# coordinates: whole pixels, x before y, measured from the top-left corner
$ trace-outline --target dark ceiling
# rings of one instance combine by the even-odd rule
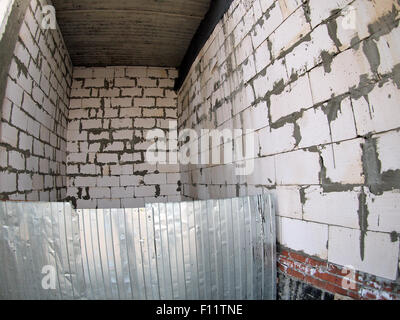
[[[72,60],[75,66],[137,65],[179,67],[193,37],[202,20],[208,11],[211,0],[73,0],[52,0],[56,9],[57,19]]]

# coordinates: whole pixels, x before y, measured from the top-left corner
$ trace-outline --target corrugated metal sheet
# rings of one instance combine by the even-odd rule
[[[193,37],[210,7],[211,0],[164,0],[160,1],[126,0],[111,1],[107,0],[52,0],[56,10],[57,20],[74,66],[132,66],[179,67]]]
[[[275,299],[276,286],[275,221],[273,206],[269,194],[254,197],[174,203],[148,204],[146,208],[132,209],[95,209],[73,210],[69,203],[56,203],[0,202],[0,298],[5,299]],[[44,266],[52,266],[55,270],[55,289],[43,289],[42,282],[47,273],[42,273]]]

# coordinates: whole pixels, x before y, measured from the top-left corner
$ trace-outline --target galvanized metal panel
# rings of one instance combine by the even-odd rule
[[[274,299],[276,290],[275,225],[274,210],[270,195],[229,199],[160,204],[151,204],[139,209],[96,209],[73,210],[69,203],[9,202],[0,202],[0,298],[5,299],[244,299]],[[42,271],[45,265],[55,269],[55,288],[45,289],[42,285],[43,279],[50,279]]]

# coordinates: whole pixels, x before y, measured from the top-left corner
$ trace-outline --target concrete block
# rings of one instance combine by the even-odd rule
[[[252,174],[247,176],[246,179],[248,184],[257,185],[271,185],[275,184],[275,170],[274,157],[267,157],[263,158],[259,158],[252,160],[248,160],[254,163],[254,170]]]
[[[127,97],[125,96],[134,97],[141,97],[142,95],[142,88],[122,88],[121,92],[121,96]]]
[[[25,156],[21,153],[17,151],[11,150],[9,151],[8,152],[8,165],[13,168],[19,170],[25,170]]]
[[[328,116],[330,123],[330,130],[331,134],[332,142],[337,142],[342,140],[346,140],[356,138],[357,135],[354,118],[353,111],[350,98],[346,98],[337,104],[328,104],[328,106],[324,107],[325,112],[328,112],[329,116]]]
[[[330,192],[325,193],[321,187],[317,186],[308,186],[304,191],[303,219],[309,221],[332,225],[336,225],[353,228],[359,228],[359,217],[358,213],[359,209],[359,198],[360,188],[356,188],[352,191]]]
[[[362,147],[363,139],[355,139],[353,140],[345,141],[337,144],[327,145],[322,148],[321,154],[326,171],[326,176],[331,182],[345,184],[360,184],[364,183],[363,167],[362,160],[362,153],[363,155]]]
[[[285,22],[278,27],[271,35],[268,40],[273,44],[271,49],[272,55],[276,58],[283,54],[285,50],[289,49],[291,47],[302,38],[311,31],[310,25],[307,21],[303,9],[300,7],[289,17],[285,21]]]
[[[268,66],[271,60],[271,57],[270,52],[268,47],[268,43],[269,42],[265,41],[255,50],[254,54],[255,56],[255,62],[256,72],[258,73],[262,70],[267,66]]]
[[[142,157],[140,152],[135,152],[137,153],[123,153],[121,156],[120,162],[122,163],[127,162],[132,162],[141,161]]]
[[[149,67],[147,71],[147,75],[148,77],[159,78],[167,78],[168,76],[167,69],[163,68],[153,67]],[[172,68],[171,71],[173,70]]]
[[[150,98],[146,97],[148,98],[134,98],[134,103],[132,104],[136,107],[151,107],[155,106],[155,98]]]
[[[71,91],[70,97],[75,98],[87,98],[91,96],[91,89],[76,88],[72,88]]]
[[[98,153],[96,157],[97,157],[97,161],[100,163],[118,163],[118,155],[113,153]]]
[[[18,141],[18,131],[15,127],[11,126],[5,122],[1,122],[0,124],[1,128],[0,132],[1,136],[1,141],[10,145],[14,147],[17,147]]]
[[[170,184],[177,184],[180,179],[180,173],[168,173],[166,174],[167,176],[167,183]]]
[[[111,171],[111,175],[132,175],[133,173],[133,166],[132,164],[128,165],[111,165],[110,167]]]
[[[92,119],[88,120],[83,120],[81,121],[82,129],[86,130],[89,129],[97,129],[102,128],[102,120],[100,119]]]
[[[176,99],[172,98],[156,98],[156,106],[159,107],[176,107],[177,103]]]
[[[170,88],[172,89],[174,87],[175,83],[174,79],[159,79],[158,82],[158,87],[161,88]]]
[[[331,142],[330,132],[329,125],[327,117],[321,108],[312,108],[303,112],[302,117],[298,119],[296,123],[299,128],[300,132],[297,138],[299,140],[298,147],[302,148],[324,144]]]
[[[374,0],[366,2],[361,0],[356,0],[348,6],[343,9],[340,16],[338,16],[336,20],[337,24],[337,31],[336,29],[337,38],[341,45],[339,47],[342,51],[353,45],[354,39],[364,39],[375,33],[379,33],[381,29],[378,22],[391,15],[393,9],[398,10],[400,9],[400,5],[394,0],[390,0],[384,1]],[[384,58],[381,62],[385,63]]]
[[[117,176],[100,176],[96,178],[96,186],[102,187],[109,186],[113,187],[114,186],[119,186],[119,177]]]
[[[111,122],[111,128],[116,128],[114,129],[123,128],[128,128],[128,129],[132,128],[132,119],[112,119]]]
[[[157,81],[156,79],[144,78],[138,78],[137,81],[137,86],[140,87],[157,87]]]
[[[4,147],[0,147],[0,168],[4,168],[7,167],[8,163],[7,162],[8,155],[7,153],[7,149]]]
[[[145,206],[145,203],[144,198],[125,198],[121,199],[121,207],[124,208],[140,208]]]
[[[155,124],[155,119],[144,119],[136,118],[134,121],[134,127],[137,128],[152,128],[154,127],[156,123]]]
[[[301,43],[285,56],[286,64],[289,74],[296,74],[300,75],[310,70],[317,65],[323,62],[323,55],[331,55],[337,52],[335,45],[328,33],[327,25],[323,24],[313,30],[310,35],[309,41],[305,41]]]
[[[90,197],[94,199],[103,198],[111,198],[111,193],[110,188],[106,187],[93,187],[89,188],[89,193]]]
[[[82,108],[82,99],[70,99],[69,102],[70,112],[75,110],[72,109],[81,108]]]
[[[15,192],[17,188],[16,186],[17,180],[16,173],[13,173],[5,171],[0,171],[0,192]]]
[[[111,197],[115,199],[126,198],[133,198],[134,192],[134,187],[111,187]]]
[[[381,195],[375,195],[367,191],[366,202],[368,210],[368,230],[391,233],[394,232],[400,233],[400,221],[399,217],[400,201],[400,190],[394,190],[390,191],[386,191]]]
[[[309,0],[310,13],[310,17],[312,29],[313,28],[324,20],[330,17],[336,9],[342,9],[348,5],[352,0],[333,0],[328,2],[316,0]]]
[[[18,106],[21,106],[23,94],[23,89],[16,83],[10,78],[8,78],[7,81],[5,95],[7,98]]]
[[[309,80],[307,75],[301,77],[295,82],[289,85],[285,88],[283,92],[277,95],[272,95],[270,99],[271,103],[271,120],[274,122],[283,117],[299,111],[302,109],[306,109],[312,106],[313,104]]]
[[[178,187],[176,184],[165,184],[160,186],[160,195],[169,195],[167,196],[179,195],[179,193],[181,192],[177,191]]]
[[[97,185],[97,178],[95,177],[75,177],[74,180],[74,186],[79,187],[93,187]]]
[[[277,186],[275,193],[276,199],[275,203],[276,207],[276,215],[281,216],[298,219],[302,219],[302,205],[300,195],[300,188],[296,186]]]
[[[85,200],[81,199],[77,199],[77,207],[83,209],[96,209],[97,207],[97,200],[95,199]]]
[[[102,88],[104,87],[104,83],[105,79],[103,78],[93,78],[89,79],[85,79],[84,83],[84,87],[87,88],[97,87],[98,88]]]
[[[379,276],[385,278],[393,280],[397,279],[399,246],[399,240],[392,241],[389,234],[368,231],[362,238],[359,230],[340,227],[329,226],[329,242],[328,261],[345,266],[351,266],[358,270]]]
[[[111,98],[111,106],[114,107],[131,107],[132,105],[132,98],[130,97],[126,98]]]
[[[343,52],[336,56],[329,67],[320,66],[311,70],[309,74],[314,104],[329,100],[333,96],[337,96],[348,92],[350,88],[355,88],[363,85],[361,76],[372,76],[369,64],[361,49],[356,50],[351,49]],[[337,81],[337,79],[341,79],[341,81]]]
[[[400,131],[391,131],[376,136],[377,138],[377,151],[379,160],[381,165],[380,169],[382,173],[391,170],[395,171],[400,169]]]
[[[164,89],[160,88],[145,88],[144,91],[144,97],[163,97],[164,95]]]
[[[28,122],[28,117],[26,113],[21,109],[17,106],[14,106],[13,110],[12,108],[11,120],[11,124],[20,129],[26,131]]]
[[[113,151],[120,151],[124,150],[125,145],[124,142],[118,141],[116,142],[110,142],[105,145],[103,150],[104,152]]]
[[[147,77],[147,68],[145,67],[127,67],[126,70],[126,76],[131,77]]]
[[[400,93],[395,84],[389,81],[380,86],[376,86],[368,95],[368,101],[362,97],[358,99],[352,99],[355,121],[358,134],[363,135],[372,132],[378,132],[385,131],[400,127],[400,114],[398,111],[398,101],[400,101]]]
[[[86,164],[82,165],[81,163],[80,168],[80,173],[83,174],[90,174],[94,175],[96,174],[100,174],[100,172],[99,168],[95,167],[97,166],[93,164]]]
[[[76,67],[73,70],[73,78],[92,78],[93,76],[93,70],[92,68]]]
[[[156,192],[156,190],[155,186],[139,186],[135,187],[135,197],[146,197],[155,196]]]
[[[293,150],[295,146],[296,141],[294,137],[294,125],[289,123],[279,128],[275,129],[268,128],[264,128],[258,131],[259,150],[259,154],[263,156],[267,155],[271,155],[287,151]]]
[[[154,184],[158,185],[165,184],[167,183],[166,174],[164,173],[160,173],[156,174],[148,174],[144,176],[144,181],[146,185],[150,185]]]
[[[319,157],[318,153],[309,151],[300,150],[281,154],[275,156],[276,174],[276,181],[278,185],[295,184],[301,185],[304,184],[319,184],[319,171],[320,173]]]
[[[127,78],[116,78],[114,84],[117,87],[135,87],[136,85],[136,83],[135,79]]]
[[[98,208],[111,209],[115,208],[119,208],[121,207],[121,203],[120,199],[99,199],[98,198],[97,203]]]
[[[121,175],[120,178],[120,185],[123,186],[135,186],[139,185],[140,180],[141,182],[141,178],[140,176],[130,175]]]
[[[307,254],[317,256],[322,259],[327,259],[328,255],[328,250],[327,246],[328,240],[328,226],[323,224],[308,222],[300,220],[283,217],[279,217],[277,225],[278,242],[282,245],[292,249],[302,251]]]
[[[285,20],[288,17],[297,9],[302,5],[302,1],[300,0],[278,0],[278,3],[281,9],[282,14]]]
[[[67,162],[70,163],[85,163],[87,159],[87,153],[69,153],[67,157]]]
[[[82,108],[100,108],[101,106],[101,99],[97,98],[85,98],[83,99],[82,100]]]
[[[131,118],[140,117],[142,112],[142,109],[138,107],[135,107],[131,108],[121,108],[120,111],[120,117],[123,118]]]
[[[255,24],[253,32],[251,33],[254,46],[257,47],[264,41],[265,41],[270,34],[277,29],[279,25],[283,22],[284,19],[281,10],[280,6],[276,3],[272,6],[272,1],[267,0],[268,4],[265,4],[263,0],[260,2],[263,9],[264,13],[269,10],[267,14],[263,15],[259,23]]]

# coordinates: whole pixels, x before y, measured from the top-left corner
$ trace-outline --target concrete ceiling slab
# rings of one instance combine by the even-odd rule
[[[75,66],[137,65],[179,67],[193,37],[210,6],[211,0],[96,0],[53,0],[56,11],[57,19],[72,60]]]

